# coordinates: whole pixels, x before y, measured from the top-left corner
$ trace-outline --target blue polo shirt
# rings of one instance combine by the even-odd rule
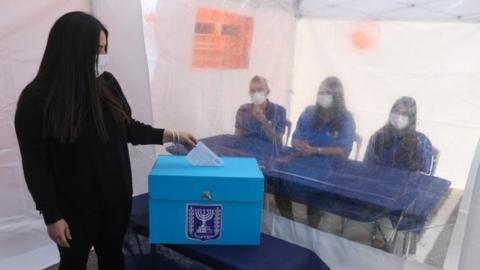
[[[248,137],[255,137],[263,139],[269,141],[268,137],[262,127],[261,123],[253,116],[252,111],[253,107],[253,103],[249,103],[241,106],[236,113],[236,117],[235,128],[242,130],[243,136]],[[265,115],[267,119],[274,129],[277,134],[285,134],[286,118],[286,112],[285,108],[279,105],[273,103],[267,100],[265,111]]]
[[[306,140],[311,145],[317,147],[341,147],[347,157],[350,154],[355,136],[355,123],[352,114],[346,110],[340,120],[340,126],[337,132],[331,132],[331,122],[323,124],[315,130],[313,127],[313,118],[315,110],[315,106],[309,106],[300,116],[295,130],[293,134],[292,138],[296,140]]]
[[[378,143],[380,132],[377,132],[370,138],[365,157],[365,162],[384,166],[395,167],[395,168],[409,170],[406,164],[396,164],[395,160],[395,156],[401,144],[403,137],[401,136],[394,136],[393,141],[390,147],[384,147],[383,152],[376,158],[374,151],[376,142]],[[432,154],[432,145],[429,139],[423,133],[417,132],[417,139],[419,140],[420,146],[416,156],[422,157],[416,160],[416,168],[422,168],[421,171],[427,174],[431,174]]]

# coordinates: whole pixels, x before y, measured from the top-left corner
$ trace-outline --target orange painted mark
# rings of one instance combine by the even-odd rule
[[[193,42],[193,47],[192,68],[203,69],[244,69],[248,68],[249,60],[249,53],[252,41],[253,31],[253,18],[225,11],[207,8],[198,8],[196,16],[196,21]]]
[[[359,30],[352,32],[352,42],[354,46],[360,49],[364,49],[370,46],[370,42],[371,42],[366,32]]]
[[[377,46],[379,37],[379,30],[377,22],[365,21],[361,22],[357,22],[353,24],[351,29],[350,36],[351,43],[355,49],[364,50],[371,49]]]

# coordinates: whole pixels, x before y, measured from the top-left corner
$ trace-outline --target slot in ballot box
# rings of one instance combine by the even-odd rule
[[[193,166],[186,160],[185,156],[167,156],[163,155],[158,157],[149,175],[149,214],[150,242],[162,244],[195,244],[228,245],[259,245],[260,237],[261,217],[263,202],[264,178],[254,158],[224,157],[224,167],[207,167]]]

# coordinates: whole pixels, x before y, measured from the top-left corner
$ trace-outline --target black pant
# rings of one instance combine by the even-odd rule
[[[292,207],[292,201],[284,197],[279,196],[275,195],[275,201],[281,215],[287,218],[294,220],[293,212]],[[307,219],[308,225],[312,227],[317,228],[323,215],[322,211],[316,208],[307,205]]]
[[[69,242],[70,248],[59,247],[60,255],[60,265],[59,270],[85,270],[91,248],[93,246],[98,258],[98,265],[100,270],[121,270],[125,269],[124,258],[122,248],[124,238],[129,221],[131,206],[131,201],[122,205],[102,210],[101,212],[87,214],[70,211],[66,211],[64,217],[69,226],[72,238]]]

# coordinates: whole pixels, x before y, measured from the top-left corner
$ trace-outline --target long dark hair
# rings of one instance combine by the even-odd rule
[[[402,97],[394,103],[390,112],[390,115],[398,110],[401,105],[407,110],[405,116],[408,116],[409,121],[407,127],[401,130],[397,129],[388,121],[382,129],[378,132],[374,148],[374,153],[376,157],[380,157],[385,149],[391,148],[395,138],[400,138],[401,140],[399,147],[394,156],[394,162],[395,164],[413,171],[418,171],[423,169],[419,166],[424,162],[416,162],[420,159],[423,158],[422,155],[418,156],[419,150],[421,146],[416,129],[417,113],[417,108],[415,100],[411,97]]]
[[[94,17],[84,12],[71,12],[64,15],[57,20],[50,31],[45,51],[37,75],[29,85],[42,85],[48,88],[44,113],[44,135],[52,137],[60,142],[72,142],[79,136],[81,125],[87,114],[91,113],[98,134],[102,141],[107,141],[109,137],[104,121],[103,110],[103,103],[110,109],[116,121],[128,120],[129,118],[124,109],[112,92],[107,89],[101,77],[96,78],[95,69],[98,59],[100,34],[102,30],[108,38],[108,32],[101,22]]]
[[[339,130],[341,121],[344,114],[346,110],[343,85],[341,81],[336,77],[331,76],[323,80],[319,87],[318,94],[322,89],[327,88],[333,90],[333,105],[329,108],[324,108],[317,104],[315,105],[315,109],[312,121],[313,121],[312,126],[315,131],[322,125],[326,123],[330,123],[330,132],[333,133],[337,132]]]

